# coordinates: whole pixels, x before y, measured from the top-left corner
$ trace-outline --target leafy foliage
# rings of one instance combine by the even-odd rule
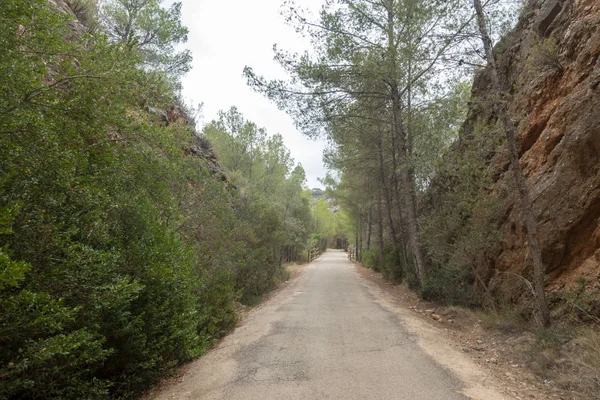
[[[363,253],[363,262],[366,267],[382,273],[383,276],[389,281],[398,283],[402,281],[403,273],[407,266],[402,264],[403,262],[401,255],[395,250],[393,246],[386,245],[383,250],[383,256],[381,260],[379,258],[378,249],[374,248],[370,248]]]
[[[114,41],[139,52],[143,61],[143,65],[150,70],[165,72],[171,76],[176,76],[188,71],[191,63],[191,55],[189,50],[176,51],[177,45],[187,41],[188,29],[181,24],[181,2],[174,2],[167,10],[161,6],[162,0],[101,0],[100,7],[100,20],[110,38]]]
[[[270,252],[254,254],[240,270],[237,282],[244,287],[244,298],[249,299],[254,298],[269,288],[274,277],[280,272],[282,262],[299,260],[302,256],[307,245],[312,223],[308,199],[305,188],[305,172],[300,164],[295,166],[288,149],[284,146],[282,137],[278,134],[269,137],[265,130],[246,120],[234,106],[229,111],[220,113],[219,120],[212,122],[205,127],[204,133],[212,144],[222,164],[227,170],[233,183],[237,188],[248,207],[243,213],[260,241]]]
[[[169,46],[185,36],[179,24],[179,7],[157,12],[158,2],[145,2],[130,39],[137,45],[125,46],[101,32],[74,37],[68,26],[71,17],[51,9],[45,0],[8,0],[0,9],[0,73],[4,83],[0,89],[0,347],[0,398],[26,398],[97,399],[134,397],[173,367],[202,353],[235,324],[234,302],[242,297],[259,296],[271,287],[281,264],[282,246],[302,243],[307,234],[300,227],[296,236],[290,235],[295,219],[310,218],[307,200],[302,197],[303,170],[290,171],[289,155],[278,138],[263,143],[263,182],[291,203],[287,217],[282,214],[284,203],[272,205],[269,198],[250,196],[210,172],[208,161],[189,150],[206,146],[183,121],[155,122],[144,108],[165,109],[177,101],[177,92],[146,67],[153,49],[159,47],[171,56]],[[138,38],[164,28],[168,31],[144,53]],[[114,2],[114,10],[134,2]],[[165,22],[172,28],[153,26]]]
[[[483,121],[475,122],[473,132],[462,134],[470,136],[455,144],[455,148],[447,154],[437,168],[437,175],[431,182],[430,189],[423,198],[423,208],[420,221],[422,227],[424,247],[428,258],[432,265],[428,282],[424,290],[424,296],[453,304],[472,305],[490,300],[474,296],[474,292],[485,295],[487,289],[483,284],[491,275],[491,271],[480,269],[479,257],[494,256],[494,246],[498,243],[501,234],[496,223],[499,214],[500,202],[497,194],[492,193],[492,180],[486,165],[501,143],[498,129],[490,129]]]

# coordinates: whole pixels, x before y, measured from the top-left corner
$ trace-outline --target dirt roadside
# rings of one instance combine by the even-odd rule
[[[381,274],[369,269],[358,263],[354,263],[355,270],[379,296],[384,298],[400,310],[407,310],[413,318],[422,322],[421,326],[414,327],[420,331],[432,326],[444,342],[476,364],[481,370],[502,385],[502,391],[511,399],[576,399],[572,395],[556,388],[547,382],[541,382],[529,368],[526,361],[530,357],[531,345],[536,339],[530,332],[510,333],[485,328],[475,313],[455,307],[447,307],[423,300],[405,284],[395,285],[385,280]],[[445,365],[444,354],[436,354],[437,349],[426,347],[436,343],[425,341],[421,345],[434,357]],[[453,364],[452,369],[456,369]]]

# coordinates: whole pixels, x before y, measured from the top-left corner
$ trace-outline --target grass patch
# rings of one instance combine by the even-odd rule
[[[539,329],[534,331],[536,339],[530,350],[528,367],[541,379],[553,382],[555,386],[576,395],[577,399],[587,400],[598,399],[600,391],[600,329],[599,325],[574,327],[572,324],[544,329]]]
[[[582,330],[574,341],[574,345],[578,350],[571,353],[570,362],[576,373],[571,375],[571,385],[579,388],[586,399],[596,398],[600,393],[600,333],[597,326],[592,328],[589,327]]]
[[[530,328],[530,316],[528,311],[516,308],[498,308],[498,309],[486,312],[482,311],[475,311],[483,327],[487,329],[494,329],[506,333],[516,333],[523,332]]]

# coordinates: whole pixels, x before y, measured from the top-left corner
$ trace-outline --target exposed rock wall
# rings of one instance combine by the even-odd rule
[[[496,55],[506,90],[512,94],[509,106],[514,120],[518,124],[521,161],[531,194],[551,290],[568,287],[585,277],[590,291],[600,294],[600,0],[532,1],[515,30],[497,46]],[[489,168],[494,180],[494,191],[503,197],[501,224],[504,232],[503,242],[476,267],[488,279],[492,279],[493,270],[508,271],[528,276],[526,235],[521,220],[514,181],[509,170],[508,154],[501,148],[492,158]],[[461,140],[468,140],[467,132],[471,132],[476,119],[494,120],[491,109],[479,105],[475,100]],[[474,99],[483,97],[488,89],[487,71],[482,71],[475,79],[473,90]]]

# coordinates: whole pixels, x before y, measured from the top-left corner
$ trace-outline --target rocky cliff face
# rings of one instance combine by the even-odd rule
[[[506,90],[511,94],[510,111],[519,128],[520,159],[529,186],[538,223],[544,261],[547,268],[550,290],[567,289],[585,280],[588,292],[600,299],[600,0],[533,0],[515,30],[497,46],[496,55]],[[489,169],[494,179],[494,190],[503,200],[500,224],[504,235],[501,244],[489,254],[485,254],[477,268],[491,283],[491,287],[502,290],[500,279],[494,278],[493,270],[507,271],[528,276],[526,233],[521,221],[514,181],[510,172],[507,153],[502,148],[492,156]],[[464,131],[472,131],[475,120],[495,120],[491,110],[481,105],[473,105]],[[488,72],[482,71],[474,80],[473,99],[484,96],[488,88]],[[461,140],[468,140],[464,132]]]

